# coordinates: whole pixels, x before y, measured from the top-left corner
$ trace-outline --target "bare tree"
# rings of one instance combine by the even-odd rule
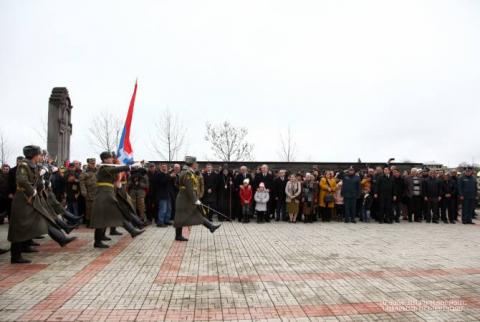
[[[3,131],[0,130],[0,163],[3,164],[7,163],[8,162],[9,154],[9,149],[7,140],[3,132]]]
[[[252,157],[252,152],[253,146],[246,141],[246,137],[248,133],[247,129],[243,127],[236,127],[226,121],[220,124],[214,125],[207,122],[206,125],[206,132],[205,139],[210,145],[215,156],[225,162],[233,161],[250,160]]]
[[[281,142],[280,149],[278,152],[279,158],[280,156],[281,161],[288,162],[290,162],[295,161],[297,150],[296,142],[295,141],[291,132],[291,129],[289,125],[287,129],[286,137],[280,133],[280,140]]]
[[[89,129],[90,139],[91,143],[98,149],[102,151],[116,151],[118,147],[123,127],[121,120],[116,116],[107,111],[105,111],[98,116],[96,115],[92,120],[92,124]]]
[[[184,145],[186,129],[176,115],[172,114],[168,108],[160,115],[160,117],[155,124],[156,131],[158,135],[152,136],[152,145],[154,150],[160,155],[162,159],[170,161],[177,160],[180,151]]]

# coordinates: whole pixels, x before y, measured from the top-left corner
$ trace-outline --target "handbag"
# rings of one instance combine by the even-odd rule
[[[325,195],[324,200],[326,205],[327,205],[332,202],[334,201],[334,197],[332,193],[327,193],[327,195]],[[327,178],[325,178],[326,180],[327,185],[331,188],[331,187]]]

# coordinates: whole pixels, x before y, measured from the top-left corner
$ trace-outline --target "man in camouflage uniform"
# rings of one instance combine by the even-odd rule
[[[141,168],[132,172],[128,184],[128,191],[132,201],[135,210],[138,217],[143,221],[145,221],[145,204],[146,190],[149,186],[149,182],[146,170]]]
[[[196,158],[187,156],[185,159],[186,164],[181,171],[179,178],[179,192],[176,201],[176,212],[174,220],[174,225],[176,232],[175,240],[180,241],[188,241],[188,239],[182,236],[182,228],[185,226],[202,225],[209,229],[212,233],[221,226],[219,225],[215,225],[204,216],[201,208],[202,204],[199,199],[201,191],[203,191],[203,187],[200,187],[201,182],[195,172],[197,168]]]
[[[88,158],[87,161],[87,170],[80,175],[80,187],[81,195],[84,197],[86,205],[85,214],[85,222],[87,226],[90,226],[90,222],[92,210],[93,203],[95,196],[97,179],[96,176],[97,169],[96,166],[96,158]]]

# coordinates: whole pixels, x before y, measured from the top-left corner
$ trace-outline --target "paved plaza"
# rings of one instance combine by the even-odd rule
[[[480,321],[480,225],[408,223],[390,225],[329,223],[297,224],[280,223],[252,224],[226,223],[213,235],[200,225],[184,232],[190,239],[189,243],[174,242],[174,229],[151,227],[142,235],[133,240],[128,236],[113,237],[110,249],[100,250],[92,248],[93,231],[82,227],[72,233],[79,239],[62,249],[48,238],[41,240],[40,253],[24,255],[34,262],[29,265],[9,265],[9,254],[0,255],[0,321],[252,321]],[[6,234],[8,226],[0,226],[1,246],[6,246]]]

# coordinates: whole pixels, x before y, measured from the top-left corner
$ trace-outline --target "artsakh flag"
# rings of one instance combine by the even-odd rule
[[[127,116],[120,141],[117,154],[118,156],[118,160],[124,164],[133,164],[133,151],[130,140],[130,136],[131,124],[133,116],[134,105],[136,96],[137,86],[137,81],[136,81],[133,94],[130,103],[128,111]]]

